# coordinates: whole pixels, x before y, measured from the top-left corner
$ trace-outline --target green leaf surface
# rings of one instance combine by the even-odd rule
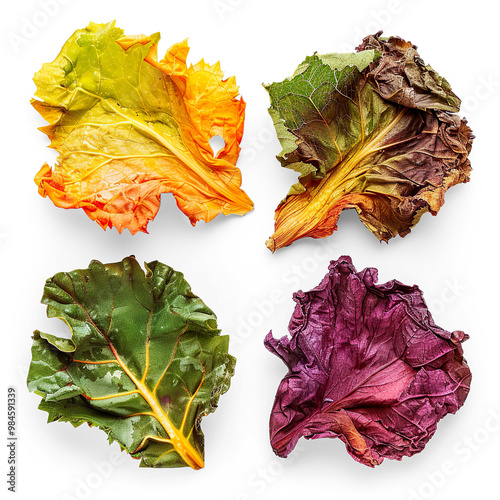
[[[43,397],[39,408],[49,413],[49,422],[58,420],[70,422],[75,426],[85,423],[102,428],[109,437],[134,457],[142,459],[141,466],[154,467],[174,467],[189,466],[197,470],[204,466],[204,440],[200,425],[202,417],[214,411],[220,395],[228,390],[236,359],[228,354],[228,336],[220,336],[214,313],[194,294],[182,274],[157,261],[146,264],[146,275],[132,256],[117,263],[104,265],[94,260],[87,269],[57,274],[46,282],[42,302],[47,305],[47,316],[61,318],[70,326],[72,333],[71,341],[36,331],[33,338],[32,359],[28,376],[28,388]]]
[[[359,141],[359,136],[371,132],[382,118],[384,109],[379,107],[381,99],[375,99],[375,103],[369,102],[373,100],[372,91],[364,92],[366,103],[361,101],[363,89],[359,85],[361,77],[360,72],[378,58],[377,51],[366,51],[358,54],[330,54],[323,56],[315,55],[307,58],[298,68],[293,77],[267,86],[271,101],[270,113],[278,133],[283,149],[278,158],[284,166],[300,172],[301,177],[311,173],[313,178],[323,178],[330,169],[342,160],[346,152]],[[290,194],[302,192],[304,188],[302,184],[298,183],[292,187]],[[362,108],[363,104],[379,106],[376,110]]]

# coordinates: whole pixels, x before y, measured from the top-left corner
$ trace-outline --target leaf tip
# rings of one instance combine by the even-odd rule
[[[266,247],[272,252],[270,253],[274,253],[276,249],[274,237],[271,237],[266,240]]]
[[[140,35],[128,36],[124,36],[115,41],[122,49],[126,51],[133,46],[137,44],[146,45],[151,42],[152,38],[146,35],[142,34]]]

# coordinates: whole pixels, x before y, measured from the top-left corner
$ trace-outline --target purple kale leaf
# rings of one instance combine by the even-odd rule
[[[448,413],[455,413],[463,404],[469,391],[471,375],[460,344],[469,337],[461,331],[449,332],[437,326],[428,311],[418,286],[407,286],[395,280],[377,285],[377,269],[369,268],[357,273],[349,256],[330,263],[329,272],[316,288],[306,293],[300,291],[293,295],[297,304],[289,325],[291,339],[287,337],[276,340],[270,331],[265,340],[266,348],[281,358],[289,369],[278,388],[270,420],[271,445],[278,456],[287,457],[302,435],[306,438],[339,437],[345,444],[348,452],[355,460],[372,467],[381,463],[384,458],[397,459],[420,452],[435,432],[438,421]]]

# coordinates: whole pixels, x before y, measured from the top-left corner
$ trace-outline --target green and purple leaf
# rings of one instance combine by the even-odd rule
[[[466,121],[455,114],[461,102],[453,93],[447,81],[422,63],[415,46],[397,37],[381,38],[380,33],[366,38],[356,54],[314,55],[305,59],[291,78],[267,86],[271,101],[270,113],[283,149],[278,158],[282,166],[300,172],[299,180],[278,207],[275,214],[275,232],[266,243],[271,252],[303,237],[324,238],[336,230],[339,216],[343,209],[355,208],[362,222],[381,240],[386,241],[397,235],[405,236],[425,212],[436,215],[443,203],[445,191],[452,186],[469,180],[470,164],[468,157],[474,137]]]

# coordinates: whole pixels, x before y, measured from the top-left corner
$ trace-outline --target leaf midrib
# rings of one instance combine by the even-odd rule
[[[204,468],[204,460],[198,451],[193,446],[182,432],[184,425],[182,425],[180,429],[176,428],[163,410],[155,397],[156,387],[154,392],[150,391],[142,380],[138,380],[136,377],[121,358],[108,336],[100,330],[92,319],[84,306],[75,299],[75,304],[81,307],[85,314],[89,323],[94,327],[95,331],[105,339],[114,357],[119,365],[136,387],[139,393],[151,408],[153,415],[158,421],[165,431],[170,439],[175,450],[179,455],[191,468],[196,469]],[[191,404],[187,405],[183,419],[184,424]],[[197,390],[191,398],[190,403],[194,398],[197,392]],[[165,371],[160,378],[162,378],[166,371]],[[175,350],[172,357],[172,359],[175,354]]]
[[[212,178],[206,170],[202,167],[192,158],[188,156],[178,148],[170,141],[150,127],[131,117],[123,113],[111,104],[109,100],[92,92],[86,90],[81,87],[76,87],[74,91],[79,91],[107,104],[115,113],[123,118],[138,130],[151,138],[161,146],[171,152],[175,156],[207,185],[212,187],[220,195],[228,201],[234,203],[238,198],[237,194],[230,184],[223,182],[216,174]],[[149,155],[141,155],[145,157],[149,157]]]
[[[332,167],[318,185],[313,187],[313,193],[306,189],[303,193],[288,196],[281,206],[274,233],[272,237],[275,241],[282,238],[283,234],[287,233],[286,240],[293,241],[298,234],[305,234],[316,226],[319,220],[322,220],[332,207],[336,203],[343,197],[355,191],[356,181],[359,176],[369,171],[374,165],[370,165],[364,169],[356,169],[357,165],[367,157],[382,149],[391,147],[393,143],[381,144],[386,136],[403,117],[407,110],[403,107],[395,117],[366,144],[359,143],[355,152],[342,163]],[[283,226],[290,226],[290,222],[284,223],[291,217],[305,222],[299,226],[291,224],[292,235],[290,228],[283,233]],[[295,207],[288,209],[295,204],[299,205],[298,209]]]

